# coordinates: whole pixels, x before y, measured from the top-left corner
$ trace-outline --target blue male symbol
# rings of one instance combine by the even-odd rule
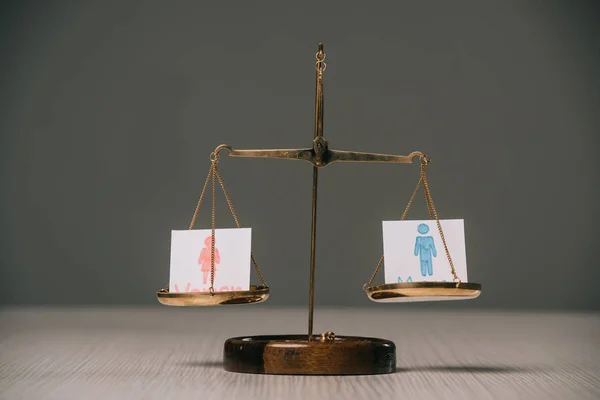
[[[420,260],[421,272],[422,276],[433,275],[432,256],[437,258],[437,252],[435,247],[434,240],[432,236],[417,236],[415,245],[414,254],[416,256],[420,256]],[[418,226],[418,232],[423,235],[427,234],[429,231],[429,226],[423,223]]]

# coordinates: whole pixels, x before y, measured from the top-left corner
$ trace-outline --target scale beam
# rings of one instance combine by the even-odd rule
[[[334,162],[366,162],[389,163],[412,163],[415,156],[428,161],[429,159],[425,154],[419,151],[415,151],[407,155],[397,155],[373,153],[336,150],[331,150],[327,148],[327,141],[323,140],[322,136],[318,136],[312,149],[268,149],[246,150],[235,150],[227,145],[220,145],[215,149],[214,154],[218,154],[222,150],[227,150],[228,154],[233,157],[262,158],[266,158],[296,160],[301,160],[308,161],[316,167],[324,167]]]
[[[346,151],[332,150],[331,153],[330,163],[335,161],[346,162],[361,162],[406,163],[412,163],[415,157],[425,158],[427,161],[428,158],[423,152],[415,151],[406,156],[400,155],[393,155],[372,153],[358,152]]]

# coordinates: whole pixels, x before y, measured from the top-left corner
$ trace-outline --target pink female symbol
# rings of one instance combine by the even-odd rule
[[[201,265],[201,270],[203,273],[203,282],[205,286],[211,269],[211,254],[212,236],[207,236],[204,241],[205,246],[202,250],[198,259],[198,264]],[[220,255],[219,250],[215,247],[214,259],[215,269],[215,276],[217,271],[216,265],[220,263]]]

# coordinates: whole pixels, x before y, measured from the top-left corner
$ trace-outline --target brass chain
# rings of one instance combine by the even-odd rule
[[[212,239],[211,254],[211,286],[209,290],[212,296],[214,293],[214,253],[215,231],[215,185],[214,172],[216,165],[217,157],[213,158],[211,153],[211,165],[200,196],[191,221],[188,229],[191,230],[194,228],[199,211],[201,205],[203,201],[208,184],[212,176],[212,184],[213,188],[212,195],[212,224],[211,235]]]
[[[446,255],[450,265],[452,274],[457,285],[461,282],[456,273],[445,239],[443,232],[433,200],[427,179],[426,172],[427,165],[430,163],[430,159],[426,156],[421,157],[420,178],[400,219],[401,221],[405,220],[407,214],[421,186],[423,187],[428,212],[430,219],[435,219],[442,240]],[[363,290],[366,290],[371,287],[372,283],[378,272],[384,260],[384,255],[382,255],[369,281],[363,286]]]
[[[219,171],[215,165],[215,173],[219,182],[233,217],[237,228],[242,228],[238,218],[228,193],[224,185],[223,180]],[[267,285],[265,281],[258,265],[252,253],[251,254],[251,260],[256,271],[259,279],[262,285],[266,287]]]
[[[202,204],[205,193],[207,187],[213,170],[212,169],[212,164],[208,174],[205,182],[198,202],[188,229],[192,230],[195,225],[197,217],[201,204]]]
[[[433,200],[427,179],[426,172],[427,163],[422,163],[421,168],[421,177],[422,177],[424,193],[428,204],[428,208],[435,218],[438,229],[451,270],[455,283],[457,283],[457,287],[461,282],[461,281],[456,272],[445,238]]]
[[[215,218],[216,196],[216,179],[215,181],[217,157],[211,162],[212,178],[212,200],[211,223],[211,275],[210,277],[211,281],[211,285],[209,290],[212,296],[214,293],[214,285],[215,265],[214,261],[215,255]]]
[[[326,55],[324,52],[317,52],[316,54],[316,58],[315,67],[319,74],[320,79],[321,78],[327,67],[327,64],[325,63]]]

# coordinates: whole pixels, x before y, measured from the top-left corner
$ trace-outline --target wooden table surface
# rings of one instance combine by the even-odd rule
[[[316,332],[333,331],[340,335],[374,336],[392,340],[397,344],[398,372],[390,375],[329,377],[248,375],[224,372],[221,367],[222,347],[227,337],[258,334],[305,333],[306,310],[253,306],[205,308],[91,308],[87,309],[7,308],[0,310],[0,399],[262,399],[505,399],[600,399],[600,313],[525,313],[492,312],[405,311],[398,307],[386,307],[382,310],[360,309],[317,309],[315,319]]]

